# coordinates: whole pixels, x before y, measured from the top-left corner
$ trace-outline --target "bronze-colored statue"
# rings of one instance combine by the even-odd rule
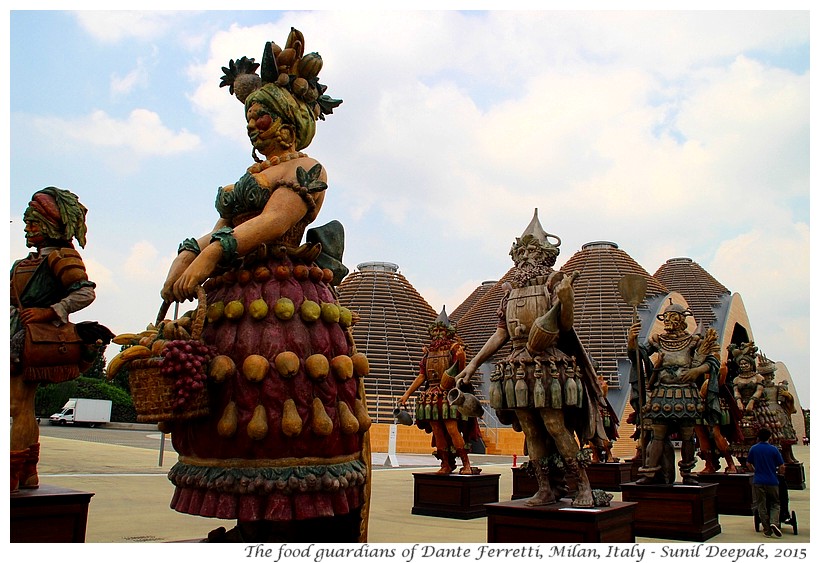
[[[637,346],[641,325],[638,319],[629,329],[627,347],[632,357],[639,348],[643,365],[653,365],[647,385],[648,394],[641,418],[651,424],[651,440],[646,449],[644,463],[638,472],[643,476],[637,480],[639,484],[674,482],[674,452],[669,441],[670,432],[677,429],[681,442],[681,460],[678,465],[683,484],[697,484],[697,479],[691,474],[695,464],[695,425],[699,419],[713,420],[720,412],[717,393],[719,361],[715,353],[717,334],[711,327],[703,337],[688,332],[686,319],[692,312],[678,304],[670,303],[658,318],[664,322],[664,332],[650,336],[646,345]],[[701,399],[699,387],[708,374],[710,385],[707,401]],[[656,354],[655,361],[650,364],[649,358]]]
[[[317,119],[322,119],[342,102],[324,95],[326,87],[317,81],[323,59],[316,53],[305,53],[303,34],[292,28],[284,49],[267,42],[260,65],[245,57],[223,68],[222,82],[243,104],[255,162],[236,183],[219,188],[215,203],[219,217],[213,229],[202,237],[182,241],[161,293],[165,301],[193,299],[200,283],[207,293],[208,319],[200,338],[214,351],[219,376],[210,379],[211,413],[207,417],[173,421],[168,425],[179,460],[168,474],[176,489],[170,506],[181,513],[238,521],[233,529],[218,528],[209,534],[209,541],[341,542],[366,541],[370,469],[369,426],[363,380],[368,371],[366,357],[356,353],[350,329],[352,312],[338,305],[335,286],[347,272],[341,261],[344,234],[338,221],[309,231],[303,244],[306,227],[317,217],[325,199],[327,175],[322,165],[302,152],[313,140]]]
[[[454,376],[465,367],[466,357],[463,345],[456,333],[456,327],[450,322],[443,308],[437,319],[428,329],[431,340],[430,345],[425,347],[419,370],[419,374],[399,400],[400,404],[404,405],[412,394],[424,384],[425,388],[419,393],[416,411],[416,425],[433,435],[434,456],[441,461],[437,474],[451,474],[455,469],[456,456],[463,462],[459,474],[478,474],[481,470],[471,466],[466,442],[479,437],[477,417],[466,415],[448,401],[448,393],[454,389]],[[463,389],[463,393],[471,393],[473,389]]]
[[[89,280],[81,257],[71,242],[75,239],[82,248],[86,243],[86,209],[72,192],[54,187],[47,187],[34,194],[24,214],[26,245],[35,250],[26,257],[15,262],[11,270],[10,369],[11,459],[11,491],[39,486],[37,467],[40,449],[38,424],[35,415],[35,394],[40,383],[58,383],[74,379],[91,366],[102,348],[109,343],[113,334],[97,322],[69,323],[69,315],[88,306],[95,298],[95,284]]]
[[[525,503],[531,507],[557,502],[566,491],[558,478],[562,468],[577,481],[577,492],[571,504],[577,507],[593,507],[595,502],[585,468],[589,461],[589,451],[578,447],[597,438],[606,439],[599,408],[604,403],[593,367],[573,328],[574,312],[574,294],[572,285],[578,274],[568,275],[552,269],[559,252],[560,238],[544,232],[536,212],[529,226],[513,245],[510,253],[516,266],[499,309],[500,319],[495,332],[457,377],[457,382],[468,382],[477,369],[510,339],[512,343],[512,353],[499,364],[490,381],[489,400],[501,420],[524,432],[529,461],[538,483],[538,492]]]
[[[721,466],[720,461],[722,457],[726,464],[725,473],[737,473],[738,469],[734,461],[732,444],[743,439],[738,422],[740,418],[739,410],[735,407],[727,381],[727,371],[722,365],[719,371],[719,386],[717,392],[717,401],[714,405],[715,409],[706,409],[707,416],[695,428],[699,450],[698,454],[705,462],[705,467],[698,473],[703,475],[717,473]],[[715,393],[710,374],[706,374],[700,389],[701,400],[706,404]],[[717,417],[717,408],[720,413]]]
[[[759,430],[764,427],[769,429],[772,433],[771,443],[780,448],[786,463],[797,463],[793,455],[792,447],[796,442],[796,433],[791,422],[791,416],[794,412],[793,398],[784,382],[778,385],[774,383],[775,364],[758,352],[758,348],[753,342],[728,345],[729,357],[728,365],[734,397],[737,407],[741,413],[740,424],[743,440],[733,445],[735,454],[744,465],[750,447],[756,443]]]

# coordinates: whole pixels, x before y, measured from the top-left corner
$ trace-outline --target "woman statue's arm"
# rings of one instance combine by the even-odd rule
[[[254,250],[261,244],[273,241],[281,237],[294,225],[303,218],[308,211],[308,206],[299,193],[292,190],[279,188],[272,193],[261,214],[233,228],[232,236],[236,243],[235,252],[236,256],[242,256]],[[173,282],[169,293],[177,302],[193,298],[197,287],[209,277],[223,257],[223,245],[218,241],[212,241],[210,237],[201,247],[201,251],[187,266],[177,279]],[[317,204],[312,214],[318,213],[322,198],[315,197]]]

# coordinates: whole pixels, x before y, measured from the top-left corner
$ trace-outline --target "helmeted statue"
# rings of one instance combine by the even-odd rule
[[[698,480],[691,474],[696,464],[694,439],[695,425],[701,420],[711,420],[719,416],[718,383],[719,360],[716,354],[717,333],[709,327],[704,336],[689,333],[686,318],[692,315],[691,311],[676,303],[670,303],[658,317],[664,324],[664,332],[650,336],[646,345],[637,345],[641,324],[637,320],[629,329],[627,347],[632,357],[639,348],[642,365],[647,365],[654,354],[653,366],[647,385],[647,399],[641,417],[644,430],[651,425],[651,440],[647,447],[643,466],[638,470],[642,477],[637,480],[639,484],[674,482],[674,451],[669,440],[670,433],[677,430],[681,441],[681,460],[678,465],[683,484],[695,484]],[[708,377],[707,400],[701,399],[700,385]]]
[[[525,503],[531,506],[550,504],[557,501],[567,492],[558,476],[564,471],[578,482],[577,492],[572,502],[575,507],[593,507],[595,502],[585,468],[589,462],[589,451],[578,446],[596,439],[607,439],[599,409],[604,403],[592,364],[574,330],[574,294],[572,285],[578,274],[567,275],[552,268],[559,253],[560,239],[543,231],[536,211],[532,220],[520,238],[516,239],[510,252],[515,265],[499,309],[499,321],[495,332],[457,377],[457,383],[468,382],[478,368],[508,341],[512,342],[512,353],[498,364],[490,382],[489,401],[501,421],[524,433],[531,467],[538,483],[537,493]]]
[[[431,338],[429,346],[425,347],[419,368],[419,374],[402,396],[399,401],[403,406],[415,391],[424,385],[417,400],[416,417],[416,425],[433,435],[434,456],[440,460],[441,465],[438,474],[449,474],[455,470],[455,459],[460,458],[462,465],[459,474],[478,474],[480,469],[472,467],[469,459],[467,442],[479,437],[477,417],[464,415],[456,406],[449,403],[448,394],[454,387],[455,382],[454,375],[465,367],[466,357],[463,344],[456,334],[457,330],[455,325],[451,323],[443,307],[436,321],[427,329]],[[466,393],[473,389],[465,389]]]

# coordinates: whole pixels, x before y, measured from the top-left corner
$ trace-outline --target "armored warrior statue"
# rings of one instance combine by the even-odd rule
[[[568,275],[552,269],[559,253],[560,239],[544,231],[538,219],[536,211],[531,222],[520,238],[516,239],[510,252],[516,267],[501,303],[496,331],[457,377],[457,383],[469,380],[478,368],[508,341],[512,340],[512,352],[498,366],[490,382],[490,405],[496,409],[499,419],[524,432],[530,462],[538,484],[538,492],[525,502],[531,506],[550,504],[559,500],[565,492],[555,477],[563,469],[577,480],[578,490],[572,504],[577,507],[593,507],[595,502],[585,468],[589,462],[588,451],[578,446],[596,439],[607,439],[599,409],[604,403],[593,367],[573,328],[574,310],[574,294],[572,285],[579,274]]]
[[[647,345],[637,346],[641,326],[640,321],[634,322],[629,331],[627,347],[632,357],[639,348],[643,364],[647,365],[648,358],[656,354],[653,371],[647,385],[648,397],[641,418],[650,422],[652,434],[643,467],[638,470],[643,476],[638,481],[639,485],[657,482],[674,483],[674,451],[669,443],[670,431],[678,430],[681,441],[681,458],[679,468],[683,484],[697,484],[697,479],[691,475],[695,464],[695,452],[694,433],[696,423],[702,419],[710,420],[719,415],[718,388],[719,359],[715,356],[717,333],[710,328],[703,337],[688,332],[686,319],[693,314],[681,305],[670,303],[658,318],[664,322],[664,333],[650,336]],[[701,399],[699,388],[702,381],[708,376],[707,400]]]

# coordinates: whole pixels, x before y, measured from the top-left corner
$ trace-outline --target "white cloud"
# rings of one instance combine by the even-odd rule
[[[163,11],[139,11],[114,10],[110,11],[77,11],[75,15],[80,26],[99,41],[110,43],[114,43],[127,38],[135,38],[143,40],[151,40],[162,36],[174,27],[185,12]]]
[[[135,88],[145,89],[149,89],[151,77],[149,70],[149,64],[146,58],[141,57],[136,60],[136,67],[122,76],[115,73],[111,75],[110,84],[111,92],[115,95],[130,94]],[[153,50],[156,55],[157,50],[155,47]]]
[[[147,241],[139,241],[131,245],[128,255],[121,267],[126,277],[140,281],[155,281],[157,278],[157,272],[167,272],[172,260],[172,257],[161,255],[155,246],[151,243]]]
[[[105,287],[117,291],[118,286],[114,272],[96,259],[90,258],[86,255],[83,259],[89,280],[93,281],[98,287]]]
[[[144,109],[134,109],[126,119],[116,119],[100,109],[85,117],[75,118],[38,117],[33,119],[33,126],[49,137],[63,140],[68,139],[81,144],[103,147],[127,149],[137,156],[165,156],[190,152],[200,147],[200,140],[198,136],[185,130],[174,132],[165,126],[157,113]]]
[[[16,140],[30,133],[38,150],[46,150],[44,139],[82,148],[104,163],[111,152],[126,153],[139,166],[155,155],[186,166],[184,179],[156,165],[158,176],[145,175],[128,193],[140,193],[153,178],[152,194],[171,184],[186,200],[160,198],[167,212],[145,217],[145,239],[159,249],[169,209],[190,210],[192,194],[237,178],[250,161],[242,105],[217,85],[222,66],[244,55],[260,61],[265,40],[283,44],[291,25],[305,32],[307,51],[319,51],[326,62],[320,75],[330,94],[345,102],[317,128],[317,137],[307,151],[327,167],[330,187],[320,220],[341,219],[347,231],[346,264],[377,260],[396,262],[436,309],[468,293],[484,279],[500,276],[511,266],[508,249],[538,207],[544,228],[562,238],[561,263],[591,240],[613,240],[651,274],[670,257],[689,256],[743,297],[762,348],[790,365],[809,360],[799,332],[809,319],[807,225],[808,221],[809,72],[789,69],[790,57],[808,58],[809,18],[805,12],[700,11],[699,12],[488,11],[484,12],[332,11],[277,13],[266,23],[250,26],[228,25],[236,16],[214,14],[188,27],[184,16],[173,14],[175,48],[208,35],[209,41],[178,62],[189,80],[184,93],[154,76],[148,93],[190,105],[136,110],[127,117],[97,100],[81,102],[101,110],[81,118],[13,113],[26,127],[12,128]],[[137,312],[141,326],[150,319],[166,268],[156,249],[133,249],[131,267],[143,277],[153,268],[156,277],[127,279],[124,269],[110,266],[128,299],[108,305]],[[113,13],[111,21],[94,12],[83,16],[84,26],[111,27],[95,36],[111,41],[165,32],[168,13],[148,13],[157,29],[143,30],[145,19]],[[178,214],[173,241],[200,231],[190,224],[205,219]],[[130,73],[151,68],[146,65],[116,69],[126,91]],[[201,136],[168,127],[171,122],[190,125]],[[160,57],[172,49],[152,38]],[[57,159],[69,151],[58,145],[49,151]],[[62,181],[36,177],[28,186]],[[65,180],[80,186],[86,171]],[[95,245],[119,240],[95,235]],[[764,326],[778,327],[779,333],[766,335]],[[194,149],[198,163],[186,158]]]

